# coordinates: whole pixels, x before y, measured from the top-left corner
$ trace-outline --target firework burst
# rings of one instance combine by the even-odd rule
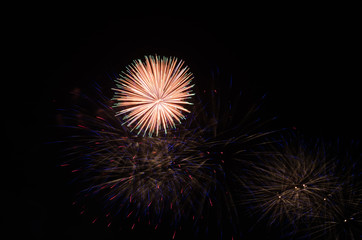
[[[78,205],[85,205],[90,201],[80,199],[100,199],[105,209],[104,215],[108,226],[113,226],[115,219],[121,219],[123,227],[125,221],[129,223],[129,228],[133,229],[143,222],[156,229],[165,223],[176,231],[182,222],[192,222],[196,232],[217,233],[220,238],[229,235],[235,239],[239,235],[238,222],[238,214],[235,208],[233,187],[236,183],[235,179],[236,169],[242,167],[242,160],[256,154],[251,150],[254,146],[266,144],[263,137],[271,132],[261,132],[260,126],[266,123],[258,120],[259,105],[254,105],[243,112],[239,110],[241,93],[237,92],[236,97],[232,102],[229,97],[233,95],[232,81],[230,77],[229,87],[213,86],[212,90],[200,90],[200,95],[183,122],[178,127],[156,137],[135,135],[123,124],[130,119],[123,120],[117,117],[113,108],[109,107],[112,103],[100,92],[101,100],[88,99],[84,107],[93,109],[75,109],[70,126],[74,130],[70,142],[69,155],[70,162],[61,165],[72,167],[71,171],[82,188]],[[218,84],[226,81],[220,76],[210,82]],[[144,125],[143,134],[147,131],[151,132],[152,124],[148,126]],[[145,65],[162,61],[157,59],[146,61]],[[115,97],[115,105],[119,106],[119,100]],[[157,135],[157,125],[153,125]],[[176,62],[168,60],[169,65]],[[132,71],[136,73],[135,64]]]
[[[105,214],[108,226],[113,225],[110,216],[117,219],[116,215],[130,223],[132,229],[142,222],[157,229],[162,222],[167,222],[171,228],[176,230],[183,220],[189,220],[195,224],[203,219],[205,214],[205,206],[212,207],[215,200],[215,190],[219,183],[216,176],[223,175],[222,170],[219,165],[212,162],[204,150],[205,141],[202,137],[203,128],[189,128],[190,121],[186,121],[175,130],[170,130],[166,136],[148,137],[135,136],[124,126],[122,121],[116,116],[112,108],[100,103],[109,101],[103,100],[87,104],[87,106],[95,106],[97,110],[92,112],[84,109],[74,109],[71,119],[75,122],[70,125],[74,132],[68,141],[71,145],[67,156],[70,160],[61,166],[70,167],[78,183],[82,185],[82,190],[78,202],[80,206],[88,198],[99,199],[105,208]],[[76,118],[81,115],[81,119]]]
[[[258,216],[259,220],[266,219],[270,225],[291,226],[289,230],[295,233],[298,227],[302,225],[307,224],[313,219],[324,211],[323,203],[327,195],[339,191],[334,174],[335,166],[333,159],[328,158],[323,144],[319,143],[309,146],[305,144],[300,139],[292,138],[292,140],[284,141],[281,145],[281,150],[273,149],[270,153],[260,155],[260,160],[250,164],[242,176],[241,181],[245,191],[243,196],[245,200],[241,203],[252,207],[253,213]]]
[[[155,132],[157,137],[162,128],[166,134],[168,127],[175,127],[175,121],[179,121],[184,118],[182,111],[189,112],[183,105],[192,103],[186,101],[193,95],[191,92],[192,85],[190,85],[192,79],[192,75],[189,71],[188,67],[183,67],[184,62],[173,58],[146,56],[144,63],[140,60],[136,61],[131,65],[127,69],[116,82],[118,88],[114,88],[115,94],[114,100],[117,102],[113,106],[123,108],[116,115],[125,115],[124,119],[128,127],[133,126],[132,130],[139,129],[138,134],[142,132],[144,136],[148,132],[149,136]]]

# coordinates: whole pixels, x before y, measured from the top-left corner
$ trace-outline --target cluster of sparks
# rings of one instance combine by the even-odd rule
[[[82,192],[86,196],[96,195],[101,197],[106,209],[107,226],[110,227],[112,222],[110,215],[122,215],[127,219],[133,219],[130,228],[134,229],[137,222],[143,221],[157,229],[161,223],[166,221],[175,229],[172,234],[173,239],[180,224],[184,220],[193,222],[196,230],[199,222],[205,221],[209,209],[217,205],[216,211],[219,227],[223,221],[233,227],[232,239],[242,236],[237,228],[238,219],[237,205],[251,209],[252,217],[257,215],[257,222],[265,220],[270,226],[286,225],[290,234],[303,234],[309,238],[346,237],[357,240],[361,223],[361,206],[362,194],[354,177],[345,177],[342,181],[340,176],[349,176],[350,170],[343,174],[337,173],[338,168],[335,158],[329,157],[322,143],[308,146],[295,137],[280,144],[277,140],[270,141],[265,138],[273,131],[259,132],[260,123],[251,120],[259,107],[253,107],[245,113],[242,119],[233,117],[238,110],[229,99],[229,93],[223,94],[215,89],[211,90],[211,99],[206,105],[201,101],[194,103],[188,102],[192,95],[192,75],[182,61],[174,58],[148,56],[144,62],[137,60],[116,81],[115,95],[111,101],[104,99],[95,116],[79,109],[75,111],[74,116],[82,116],[73,128],[79,131],[71,138],[76,145],[70,148],[71,160],[61,166],[74,166],[72,172],[78,174],[77,178],[85,187]],[[192,109],[187,109],[184,105],[193,105]],[[220,95],[228,95],[225,101]],[[227,185],[233,181],[232,189]],[[230,90],[233,83],[230,78]],[[120,120],[119,115],[125,116]]]

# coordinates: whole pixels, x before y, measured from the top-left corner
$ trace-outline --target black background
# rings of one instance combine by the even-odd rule
[[[360,17],[355,12],[356,6],[260,6],[252,7],[238,6],[214,6],[213,10],[192,6],[181,9],[177,7],[166,10],[153,7],[140,10],[135,6],[110,6],[103,8],[94,5],[91,10],[84,7],[74,8],[67,6],[32,6],[16,9],[5,24],[4,49],[10,68],[10,77],[3,79],[4,113],[7,122],[4,126],[7,143],[4,154],[7,162],[2,169],[4,173],[10,172],[11,176],[5,178],[5,196],[7,213],[4,217],[12,234],[24,233],[29,236],[47,239],[55,237],[71,239],[128,239],[125,232],[110,232],[101,224],[91,224],[88,218],[79,216],[79,209],[72,206],[73,196],[65,174],[57,167],[59,163],[58,148],[45,143],[55,140],[56,108],[68,107],[69,92],[76,87],[86,91],[93,82],[111,84],[110,77],[120,72],[133,60],[151,54],[179,57],[185,61],[201,85],[206,86],[212,71],[218,68],[227,75],[232,75],[235,88],[240,88],[253,99],[267,94],[264,105],[264,115],[279,117],[275,127],[295,128],[305,135],[331,140],[339,138],[349,140],[361,137],[360,62],[361,53],[359,43]],[[271,238],[266,227],[259,233]],[[127,232],[135,240],[141,233]],[[158,237],[171,238],[168,234],[159,233]]]

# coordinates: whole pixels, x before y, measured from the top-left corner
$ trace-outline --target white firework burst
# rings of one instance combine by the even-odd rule
[[[168,58],[156,56],[145,56],[145,61],[137,60],[132,63],[116,82],[117,88],[114,88],[115,94],[114,99],[116,102],[114,107],[122,109],[116,115],[125,115],[124,119],[128,127],[132,126],[132,130],[138,129],[138,135],[142,132],[151,136],[155,132],[157,137],[161,128],[167,134],[167,128],[171,127],[175,128],[175,120],[180,123],[184,117],[183,112],[190,112],[182,105],[193,104],[187,101],[193,94],[191,89],[194,85],[190,85],[193,76],[188,67],[183,67],[184,61],[178,61],[178,59],[173,57]]]

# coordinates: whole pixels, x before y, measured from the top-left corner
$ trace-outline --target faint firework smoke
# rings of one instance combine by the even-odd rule
[[[271,119],[264,120],[260,114],[260,110],[264,97],[256,103],[249,100],[247,96],[243,95],[239,88],[233,87],[233,80],[231,76],[227,76],[217,70],[216,72],[212,72],[212,77],[204,88],[196,88],[196,100],[192,110],[187,116],[187,118],[193,128],[201,130],[201,135],[204,142],[199,147],[207,157],[207,161],[221,169],[216,178],[218,183],[214,193],[214,205],[218,207],[213,212],[218,220],[217,226],[220,234],[218,237],[222,238],[222,232],[233,232],[234,239],[240,235],[239,218],[235,203],[235,194],[239,184],[237,180],[239,175],[240,169],[244,168],[245,162],[255,158],[257,152],[261,147],[270,143],[266,138],[276,131],[265,130],[265,127]]]

